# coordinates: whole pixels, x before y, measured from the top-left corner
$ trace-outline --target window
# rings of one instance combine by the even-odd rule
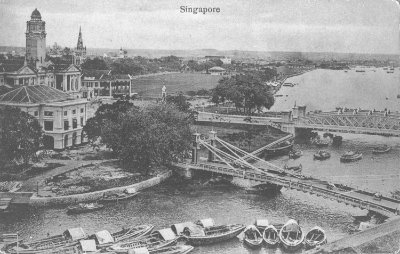
[[[64,111],[64,116],[67,116],[68,115],[68,111]]]
[[[84,108],[81,108],[80,111],[80,113],[84,113]]]
[[[76,110],[72,110],[72,114],[76,114]]]
[[[68,121],[64,121],[64,130],[68,130],[69,128],[69,122]]]
[[[72,122],[73,126],[73,129],[76,129],[77,127],[77,119],[73,119],[73,124]]]
[[[38,111],[35,111],[34,114],[34,116],[38,116]]]
[[[83,117],[81,117],[80,120],[80,125],[83,126]]]
[[[53,121],[44,121],[44,130],[47,131],[53,131]]]
[[[53,116],[53,112],[51,111],[44,111],[44,116]]]

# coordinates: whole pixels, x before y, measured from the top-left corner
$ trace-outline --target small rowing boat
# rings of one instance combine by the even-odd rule
[[[329,146],[330,142],[330,140],[328,139],[319,139],[315,141],[314,144],[318,147],[325,147]]]
[[[188,227],[182,232],[182,236],[186,239],[188,243],[196,246],[210,244],[225,241],[231,239],[235,237],[242,232],[245,228],[245,226],[240,224],[233,224],[229,225],[212,226],[203,228],[197,228],[194,230]]]
[[[381,154],[389,152],[391,149],[391,147],[386,145],[383,146],[375,147],[374,147],[372,151],[373,154]]]
[[[296,159],[302,156],[302,151],[300,150],[291,150],[289,153],[289,158],[292,159]]]
[[[317,152],[314,155],[314,159],[319,160],[325,160],[330,158],[331,156],[332,155],[328,152],[324,150],[321,150]]]
[[[297,172],[301,172],[302,168],[302,164],[300,164],[297,166],[288,166],[287,163],[284,167],[285,170],[288,170]]]
[[[340,161],[343,162],[350,162],[362,159],[362,153],[358,152],[349,151],[347,152],[341,156]]]
[[[127,189],[126,189],[121,193],[117,193],[106,195],[105,195],[98,201],[103,202],[110,202],[124,200],[132,198],[139,194],[139,192],[135,190],[137,189],[131,188]]]
[[[121,243],[114,244],[107,248],[108,251],[120,253],[126,253],[129,249],[138,248],[146,248],[150,250],[162,248],[176,244],[176,243],[179,238],[170,228],[167,228],[155,231],[150,234],[131,241],[128,241]]]
[[[150,233],[154,227],[153,225],[142,225],[138,226],[134,226],[129,228],[123,228],[119,231],[112,233],[106,230],[100,231],[89,237],[90,239],[94,239],[98,248],[103,248],[108,247],[116,243],[131,240],[133,240],[144,236],[150,234]]]
[[[244,237],[243,242],[251,248],[257,249],[255,248],[260,248],[263,242],[263,238],[261,233],[257,228],[257,227],[253,225],[249,225],[244,231]]]
[[[263,233],[263,239],[266,243],[268,247],[272,248],[277,247],[280,241],[279,236],[278,230],[276,229],[274,225],[270,225],[266,227]]]
[[[295,220],[291,219],[286,223],[285,223],[279,232],[279,237],[281,242],[284,249],[288,251],[294,251],[298,250],[303,247],[304,234],[301,228]]]
[[[73,228],[66,230],[63,234],[52,236],[42,239],[36,241],[26,242],[27,243],[22,242],[17,248],[16,246],[12,248],[7,250],[7,252],[12,253],[30,254],[37,253],[42,253],[52,249],[61,248],[76,245],[80,242],[77,241],[87,238],[87,234],[83,230],[82,228]]]
[[[72,214],[85,213],[99,210],[105,207],[104,206],[104,205],[96,203],[78,203],[80,204],[68,206],[67,211],[68,214]]]
[[[321,228],[317,226],[313,228],[306,234],[305,239],[306,248],[310,249],[324,244],[327,243],[327,237],[325,231]]]

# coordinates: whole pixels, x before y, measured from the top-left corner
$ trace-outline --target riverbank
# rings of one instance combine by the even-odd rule
[[[154,186],[168,179],[172,174],[171,170],[156,176],[147,180],[130,185],[112,188],[98,191],[79,194],[63,196],[45,197],[40,197],[36,195],[33,195],[30,200],[30,205],[37,207],[64,205],[76,203],[81,202],[91,202],[96,201],[100,199],[105,195],[117,194],[122,192],[128,188],[133,188],[138,191],[146,189]]]
[[[398,253],[400,250],[399,240],[400,238],[400,217],[395,218],[387,222],[353,235],[348,236],[328,244],[320,247],[319,249],[308,251],[307,254],[337,253]]]

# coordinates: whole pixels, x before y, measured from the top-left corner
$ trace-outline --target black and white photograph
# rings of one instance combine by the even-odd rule
[[[299,254],[400,254],[400,0],[36,0],[0,0],[0,254]]]

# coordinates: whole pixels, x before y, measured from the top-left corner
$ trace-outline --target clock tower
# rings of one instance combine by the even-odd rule
[[[26,40],[26,57],[27,61],[33,64],[37,68],[42,65],[45,61],[46,55],[46,40],[45,23],[46,22],[42,21],[40,12],[36,8],[31,15],[31,20],[27,21]]]

